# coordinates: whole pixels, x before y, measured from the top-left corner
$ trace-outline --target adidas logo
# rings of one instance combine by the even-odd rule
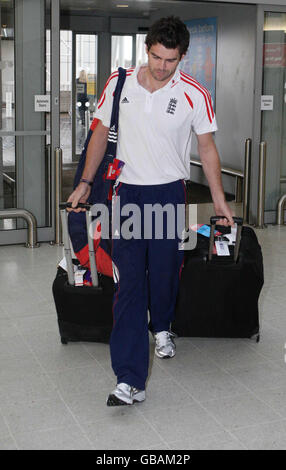
[[[129,103],[129,101],[126,96],[121,102],[122,103]]]

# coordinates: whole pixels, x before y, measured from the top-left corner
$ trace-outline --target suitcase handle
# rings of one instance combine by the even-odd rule
[[[81,208],[86,209],[88,211],[90,210],[92,206],[91,204],[83,203],[78,203],[78,205],[73,209]],[[72,203],[70,202],[62,202],[59,204],[59,208],[62,210],[69,208],[72,208]]]
[[[67,263],[68,279],[70,285],[74,285],[74,275],[72,259],[70,242],[68,230],[68,222],[67,220],[68,214],[66,211],[67,208],[71,207],[72,203],[71,202],[59,203],[61,216],[64,247],[64,250]],[[87,232],[89,252],[90,270],[91,271],[92,285],[98,288],[99,284],[97,269],[96,265],[94,248],[93,239],[91,235],[92,214],[90,208],[91,210],[92,205],[83,203],[78,203],[78,207],[86,209],[86,218]]]
[[[237,226],[236,240],[234,250],[234,261],[236,264],[238,257],[241,238],[241,235],[243,223],[243,218],[234,216],[233,219]],[[211,228],[210,239],[209,244],[209,248],[208,261],[211,261],[212,257],[213,248],[214,242],[214,234],[216,222],[221,219],[225,218],[225,216],[213,216],[210,218]]]
[[[226,218],[225,216],[212,216],[210,219],[210,221],[211,225],[216,224],[216,223],[218,220]],[[238,225],[243,225],[243,218],[234,216],[233,218],[234,222]]]

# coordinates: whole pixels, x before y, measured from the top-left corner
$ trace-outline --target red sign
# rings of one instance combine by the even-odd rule
[[[286,67],[286,44],[276,43],[266,43],[268,44],[264,44],[264,46],[263,63],[264,67]]]

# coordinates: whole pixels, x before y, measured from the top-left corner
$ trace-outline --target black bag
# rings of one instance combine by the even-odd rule
[[[57,274],[53,284],[53,294],[55,302],[58,319],[59,330],[62,344],[66,344],[70,341],[90,341],[108,343],[113,325],[113,317],[112,310],[114,290],[114,283],[111,277],[97,273],[96,268],[93,241],[89,236],[89,250],[92,286],[74,286],[74,264],[72,260],[70,244],[68,233],[66,207],[70,204],[60,204],[61,211],[65,256],[67,264],[67,272],[58,266]],[[90,206],[82,204],[87,210],[86,214],[88,226],[87,233],[91,233],[89,226],[91,222]]]
[[[112,310],[114,287],[112,278],[103,275],[99,275],[99,287],[88,286],[78,287],[69,284],[67,272],[59,266],[53,285],[53,292],[58,319],[59,330],[62,344],[66,344],[70,341],[84,341],[108,343],[110,338],[113,323]]]
[[[250,338],[255,335],[259,342],[259,327],[258,298],[263,285],[263,262],[261,249],[254,231],[249,227],[242,227],[242,219],[234,218],[238,225],[236,247],[229,246],[231,256],[222,256],[212,255],[214,236],[215,222],[221,217],[211,217],[211,233],[210,240],[198,233],[197,244],[195,249],[185,253],[185,259],[181,277],[177,301],[175,319],[172,325],[172,331],[179,336],[200,337],[231,337]],[[219,227],[219,231],[223,231],[223,227]]]

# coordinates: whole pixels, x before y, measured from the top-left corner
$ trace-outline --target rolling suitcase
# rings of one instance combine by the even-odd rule
[[[175,319],[172,325],[172,331],[179,336],[200,337],[213,337],[248,338],[255,337],[259,342],[259,327],[258,298],[263,285],[263,262],[261,249],[254,231],[249,227],[244,227],[242,218],[234,217],[237,227],[237,233],[235,246],[229,246],[230,256],[218,256],[213,254],[214,234],[216,223],[221,217],[211,217],[211,226],[210,239],[198,234],[197,245],[195,249],[185,253],[185,259],[181,277],[176,307]],[[218,229],[224,231],[223,226]]]
[[[94,251],[93,239],[88,235],[90,267],[92,285],[75,286],[74,266],[71,253],[67,222],[67,214],[66,209],[68,203],[60,204],[65,256],[67,267],[67,272],[58,266],[57,274],[53,284],[53,294],[55,302],[58,319],[59,330],[62,344],[66,344],[70,341],[88,341],[108,343],[113,325],[113,316],[112,311],[114,288],[113,278],[97,273]],[[86,209],[87,232],[90,236],[91,213],[91,205],[78,204]]]

